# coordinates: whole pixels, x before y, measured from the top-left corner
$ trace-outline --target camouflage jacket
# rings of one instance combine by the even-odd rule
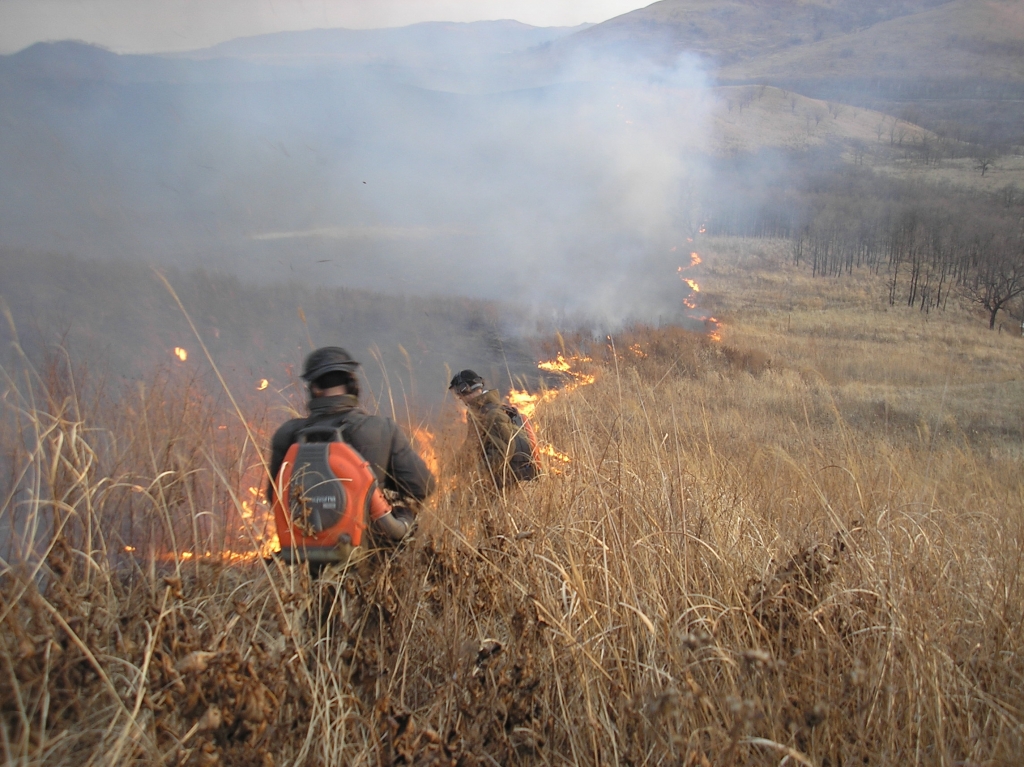
[[[510,468],[510,462],[514,449],[515,428],[503,407],[499,394],[493,390],[487,390],[468,404],[466,451],[475,453],[482,461],[484,468],[499,490],[515,480]]]

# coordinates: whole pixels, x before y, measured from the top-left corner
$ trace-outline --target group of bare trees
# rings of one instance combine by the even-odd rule
[[[945,307],[952,294],[965,299],[986,310],[991,329],[995,327],[998,314],[1004,310],[1021,320],[1024,295],[1024,208],[1015,189],[1006,189],[997,194],[960,192],[863,176],[852,183],[821,190],[808,207],[804,221],[792,237],[794,260],[809,264],[814,274],[838,276],[862,267],[888,276],[888,300],[892,306],[901,301],[925,311]]]

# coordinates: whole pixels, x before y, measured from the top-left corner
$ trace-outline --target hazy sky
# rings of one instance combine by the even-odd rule
[[[99,44],[120,52],[147,52],[196,49],[237,37],[278,31],[336,27],[365,28],[400,26],[426,21],[468,21],[492,19],[513,19],[536,26],[570,26],[586,22],[599,22],[650,4],[644,0],[0,0],[0,53],[11,53],[43,40],[74,39]]]

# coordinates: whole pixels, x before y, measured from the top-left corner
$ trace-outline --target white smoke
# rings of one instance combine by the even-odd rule
[[[284,279],[397,293],[459,295],[521,303],[543,317],[571,315],[609,326],[629,320],[671,319],[682,310],[675,247],[691,234],[696,193],[707,181],[705,154],[712,97],[700,61],[685,55],[665,65],[636,48],[589,54],[583,45],[545,44],[517,54],[482,55],[478,45],[459,48],[468,30],[442,27],[375,31],[375,42],[354,64],[343,56],[354,32],[318,33],[316,55],[295,56],[297,37],[246,41],[245,56],[226,48],[188,58],[122,57],[65,46],[22,54],[17,66],[74,72],[76,100],[40,88],[39,80],[14,78],[7,110],[18,118],[1,139],[0,245],[227,270],[252,279]],[[536,30],[497,23],[485,31],[498,46],[536,39]]]

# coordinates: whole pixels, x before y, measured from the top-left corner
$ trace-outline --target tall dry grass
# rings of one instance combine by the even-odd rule
[[[4,758],[10,764],[814,764],[1015,764],[1024,745],[1020,567],[1023,499],[1019,462],[953,428],[935,430],[932,410],[907,406],[899,424],[865,417],[873,400],[816,371],[799,354],[745,345],[740,324],[723,346],[674,329],[637,329],[608,343],[579,339],[598,381],[547,402],[535,417],[543,438],[573,458],[538,481],[498,497],[481,481],[451,478],[460,427],[454,423],[437,436],[445,490],[429,505],[413,540],[374,555],[350,572],[327,572],[313,581],[303,569],[218,555],[258,540],[246,492],[258,454],[216,399],[181,379],[146,387],[90,411],[61,368],[54,375],[6,380],[4,446],[10,470],[0,521],[22,545],[9,546],[0,578],[0,704]]]

